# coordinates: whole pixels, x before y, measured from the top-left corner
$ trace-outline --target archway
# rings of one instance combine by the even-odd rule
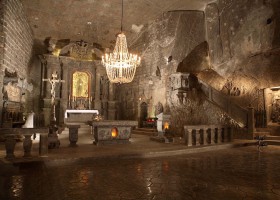
[[[139,126],[142,127],[143,127],[143,122],[146,121],[147,115],[148,117],[148,106],[146,102],[142,102],[140,106],[140,119]]]

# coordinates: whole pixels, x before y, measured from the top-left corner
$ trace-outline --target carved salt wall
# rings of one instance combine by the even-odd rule
[[[235,1],[227,0],[219,1],[216,3],[212,3],[207,6],[205,11],[206,15],[206,24],[209,47],[210,59],[211,67],[216,73],[220,75],[221,79],[218,83],[213,84],[212,76],[206,76],[207,73],[198,76],[213,87],[232,97],[240,105],[247,107],[250,103],[256,109],[264,109],[264,101],[263,88],[267,88],[280,85],[279,77],[280,73],[279,67],[280,63],[280,27],[280,21],[279,8],[280,2],[276,0],[268,1],[247,1],[239,0]]]
[[[20,0],[2,0],[0,4],[0,21],[1,19],[0,28],[1,39],[0,44],[0,89],[3,87],[4,72],[6,68],[9,72],[17,72],[18,76],[23,79],[28,78],[27,76],[29,63],[32,57],[33,36],[32,35],[31,29],[27,21],[23,8],[22,4]],[[1,89],[0,96],[0,112],[2,112],[3,98],[2,89]]]
[[[167,86],[170,84],[168,79],[170,75],[176,72],[179,63],[197,46],[205,41],[204,13],[200,11],[180,11],[176,12],[169,12],[165,13],[159,18],[153,22],[145,26],[139,36],[132,41],[129,41],[131,51],[137,52],[141,52],[142,61],[141,65],[137,69],[135,77],[132,83],[117,86],[117,98],[119,102],[119,119],[139,119],[140,111],[140,105],[144,102],[148,104],[148,117],[154,117],[158,102],[162,104],[164,112],[168,109],[166,105],[167,99]]]

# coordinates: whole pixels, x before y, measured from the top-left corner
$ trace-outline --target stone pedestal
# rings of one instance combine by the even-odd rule
[[[32,139],[31,141],[31,138],[32,134],[28,134],[24,135],[25,139],[24,137],[23,145],[24,153],[24,157],[31,157]]]
[[[78,130],[80,127],[80,125],[67,125],[67,126],[69,129],[69,136],[70,146],[76,146],[76,144],[78,140]]]
[[[41,133],[40,136],[39,151],[39,155],[42,156],[47,156],[48,154],[48,136],[47,132],[46,134]]]
[[[92,129],[96,145],[105,144],[119,144],[128,143],[131,136],[131,131],[133,127],[137,127],[139,122],[135,121],[117,120],[113,121],[109,120],[105,120],[103,121],[89,121],[89,125],[92,126]],[[114,136],[112,132],[113,130],[114,128],[116,131],[116,135]]]
[[[15,148],[16,142],[15,136],[11,135],[7,135],[6,137],[5,135],[5,143],[6,153],[6,157],[4,158],[8,159],[12,159],[15,158],[14,152]]]

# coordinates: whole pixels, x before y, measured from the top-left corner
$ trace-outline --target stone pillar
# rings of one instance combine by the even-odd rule
[[[24,137],[25,137],[23,142],[24,156],[25,157],[31,157],[32,139],[31,141],[31,138],[32,134],[25,134]]]
[[[15,150],[16,140],[14,135],[6,135],[5,138],[5,144],[6,152],[6,156],[5,158],[7,159],[11,159],[15,158],[14,151]]]
[[[193,146],[193,140],[192,133],[192,129],[188,129],[188,133],[187,140],[188,140],[187,145],[189,146]]]
[[[101,109],[101,105],[100,94],[100,77],[101,79],[100,71],[99,73],[97,69],[96,72],[96,77],[95,90],[94,105],[94,109],[97,109],[100,113]]]
[[[44,134],[41,133],[40,135],[39,150],[39,155],[42,156],[47,156],[48,152],[48,133]]]
[[[69,102],[68,103],[69,99],[70,92],[68,90],[68,82],[71,81],[71,77],[69,77],[68,71],[68,67],[66,66],[64,61],[60,59],[61,69],[61,73],[60,75],[61,79],[65,81],[66,82],[61,83],[60,87],[61,89],[60,94],[61,92],[60,103],[60,108],[58,112],[59,112],[59,121],[58,121],[60,124],[64,122],[64,113],[67,108],[68,108]]]
[[[69,129],[69,136],[70,146],[76,146],[76,144],[78,140],[78,130],[80,127],[80,125],[67,125],[67,126]]]
[[[202,129],[203,139],[203,145],[207,145],[208,144],[207,137],[207,130],[209,129]]]
[[[211,133],[211,139],[210,140],[211,142],[209,143],[214,144],[215,144],[215,128],[211,128],[210,131],[211,131],[210,135]]]
[[[110,83],[109,84],[109,94],[108,109],[108,119],[111,120],[115,120],[116,118],[116,101],[113,100],[115,100],[114,97],[114,84]]]
[[[201,140],[200,129],[196,129],[196,134],[195,132],[196,138],[196,146],[200,146],[201,145],[200,142]]]
[[[222,143],[222,129],[223,128],[219,127],[217,129],[217,143],[220,144]]]

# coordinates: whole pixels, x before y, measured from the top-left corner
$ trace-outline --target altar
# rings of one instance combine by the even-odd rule
[[[64,117],[64,121],[67,122],[75,121],[78,122],[86,122],[90,120],[92,120],[92,118],[94,114],[98,115],[99,113],[99,111],[97,110],[82,110],[70,109],[66,109],[65,112]]]

